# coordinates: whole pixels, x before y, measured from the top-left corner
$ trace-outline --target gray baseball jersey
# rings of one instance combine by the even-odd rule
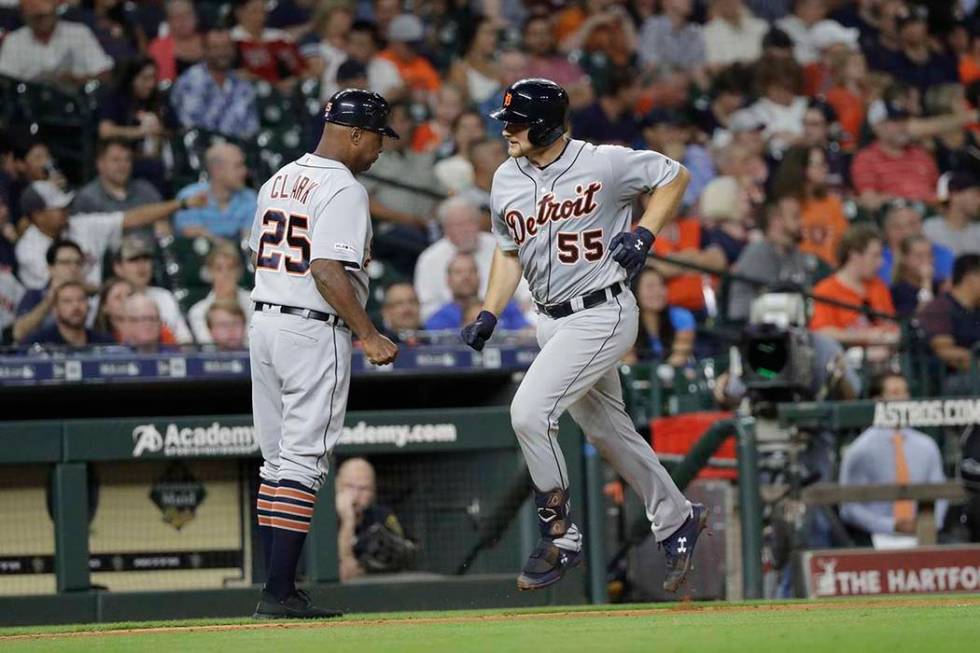
[[[257,208],[250,236],[250,248],[257,253],[253,300],[335,313],[317,289],[308,269],[311,261],[322,258],[341,261],[347,267],[353,286],[363,306],[367,301],[368,277],[365,268],[369,257],[372,232],[367,193],[364,188],[342,163],[311,154],[307,154],[283,167],[264,184],[258,193]]]
[[[510,417],[535,487],[542,492],[567,487],[568,475],[557,437],[558,419],[567,409],[593,445],[642,498],[657,541],[661,541],[678,529],[691,513],[691,508],[625,410],[617,364],[634,344],[638,326],[638,306],[628,290],[596,306],[556,319],[543,314],[536,325],[540,350],[513,398]],[[629,229],[633,202],[638,196],[675,179],[681,165],[658,153],[570,140],[557,160],[542,169],[532,165],[524,158],[507,160],[496,172],[491,189],[493,228],[501,250],[516,251],[535,300],[545,305],[564,302],[626,280],[626,271],[609,256],[609,243],[613,236]],[[555,542],[560,548],[579,550],[582,537],[574,525]]]
[[[546,304],[560,303],[626,279],[625,270],[609,256],[609,242],[614,235],[629,229],[633,202],[638,196],[671,181],[681,168],[677,162],[655,151],[638,151],[619,146],[597,145],[570,139],[560,157],[544,168],[538,168],[523,158],[506,160],[496,171],[491,188],[492,227],[501,250],[517,251],[535,302]]]
[[[254,301],[273,305],[255,313],[250,325],[250,350],[254,423],[264,462],[259,474],[267,481],[291,480],[316,491],[325,479],[328,455],[342,432],[349,387],[351,360],[351,332],[340,325],[279,312],[278,305],[336,313],[317,289],[309,267],[314,259],[332,259],[343,263],[362,306],[366,301],[369,283],[366,271],[372,233],[366,191],[343,164],[310,153],[280,169],[261,189],[249,246],[256,254]],[[307,529],[308,521],[293,527]]]

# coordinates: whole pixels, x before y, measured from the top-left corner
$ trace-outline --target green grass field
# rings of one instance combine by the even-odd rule
[[[930,598],[851,599],[815,602],[691,603],[570,608],[352,615],[338,620],[310,623],[258,623],[248,620],[168,622],[0,629],[0,651],[166,652],[328,652],[501,652],[522,651],[568,653],[573,651],[682,653],[738,651],[792,653],[822,652],[947,653],[980,651],[980,595]]]

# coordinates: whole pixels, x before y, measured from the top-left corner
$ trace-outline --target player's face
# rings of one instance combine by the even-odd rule
[[[502,132],[507,144],[507,155],[513,158],[525,156],[536,149],[530,142],[528,136],[529,124],[523,123],[506,123]]]

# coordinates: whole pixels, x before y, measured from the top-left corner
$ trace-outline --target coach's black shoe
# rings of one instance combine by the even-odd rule
[[[343,616],[343,612],[336,610],[321,609],[314,606],[309,596],[301,590],[296,590],[284,600],[278,600],[271,594],[263,590],[261,599],[253,615],[254,619],[323,619]]]
[[[517,580],[518,589],[522,591],[542,589],[559,581],[567,571],[579,565],[584,559],[583,550],[573,551],[563,549],[554,544],[551,540],[543,538],[531,554]]]
[[[707,527],[708,511],[703,504],[695,503],[692,507],[692,513],[677,531],[661,543],[666,555],[666,570],[663,585],[664,591],[675,592],[684,581],[691,566],[694,551],[699,535]]]

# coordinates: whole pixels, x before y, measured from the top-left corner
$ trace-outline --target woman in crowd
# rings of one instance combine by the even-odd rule
[[[204,53],[203,37],[198,31],[197,17],[194,5],[190,0],[169,0],[166,5],[166,24],[162,34],[150,42],[147,51],[156,63],[160,81],[172,82],[190,67],[202,60]]]
[[[220,241],[211,250],[207,257],[206,268],[212,282],[212,288],[206,297],[192,306],[188,313],[188,321],[196,341],[200,344],[212,343],[213,339],[207,323],[207,315],[210,308],[216,301],[234,302],[242,307],[247,323],[251,316],[252,304],[249,291],[238,286],[244,270],[238,248],[230,242]]]
[[[449,71],[448,80],[464,91],[470,104],[480,104],[494,96],[500,88],[500,71],[496,60],[498,25],[489,17],[482,17],[469,24],[469,31],[464,37],[462,57],[455,61]]]
[[[94,324],[94,329],[101,332],[110,334],[117,342],[121,340],[122,324],[124,316],[124,307],[125,301],[134,291],[130,283],[117,277],[111,277],[103,283],[98,296],[98,306]]]
[[[104,96],[100,105],[99,135],[101,139],[120,138],[131,142],[134,148],[133,175],[151,181],[164,196],[169,196],[169,190],[166,186],[163,151],[167,144],[167,134],[175,126],[168,103],[164,101],[159,90],[157,65],[151,58],[139,57],[128,62],[118,68],[116,82],[112,89]]]
[[[452,192],[457,192],[473,184],[474,176],[474,167],[470,159],[470,149],[472,144],[486,138],[485,123],[481,114],[477,110],[467,109],[457,117],[453,125],[452,139],[443,143],[436,151],[437,162],[434,167],[434,173],[444,188]]]
[[[675,367],[683,367],[690,357],[693,349],[695,333],[695,321],[693,315],[686,309],[668,306],[666,286],[660,273],[653,268],[647,267],[641,273],[636,283],[636,292],[640,313],[639,328],[634,348],[627,358],[633,361],[646,361],[657,360],[664,361]]]
[[[929,303],[938,293],[939,289],[934,277],[934,270],[932,244],[927,238],[921,235],[913,235],[904,238],[901,242],[897,259],[894,266],[894,278],[890,289],[896,312],[900,317],[910,317],[916,313],[919,308]]]
[[[829,265],[836,268],[838,243],[849,226],[840,197],[827,188],[828,166],[823,148],[810,146],[794,146],[787,151],[773,181],[773,195],[778,196],[793,196],[799,199],[801,206],[803,240],[800,246],[801,251],[816,255]]]
[[[348,58],[347,48],[348,38],[353,21],[353,13],[349,5],[322,3],[315,12],[313,22],[313,31],[300,45],[300,52],[304,56],[311,76],[321,80],[320,97],[325,101],[340,89],[338,85],[337,74],[339,68]]]
[[[827,91],[826,100],[833,108],[837,116],[841,129],[841,146],[850,152],[857,146],[865,116],[866,105],[870,98],[867,76],[868,74],[866,61],[863,52],[843,50],[831,54],[830,71],[833,86]]]

